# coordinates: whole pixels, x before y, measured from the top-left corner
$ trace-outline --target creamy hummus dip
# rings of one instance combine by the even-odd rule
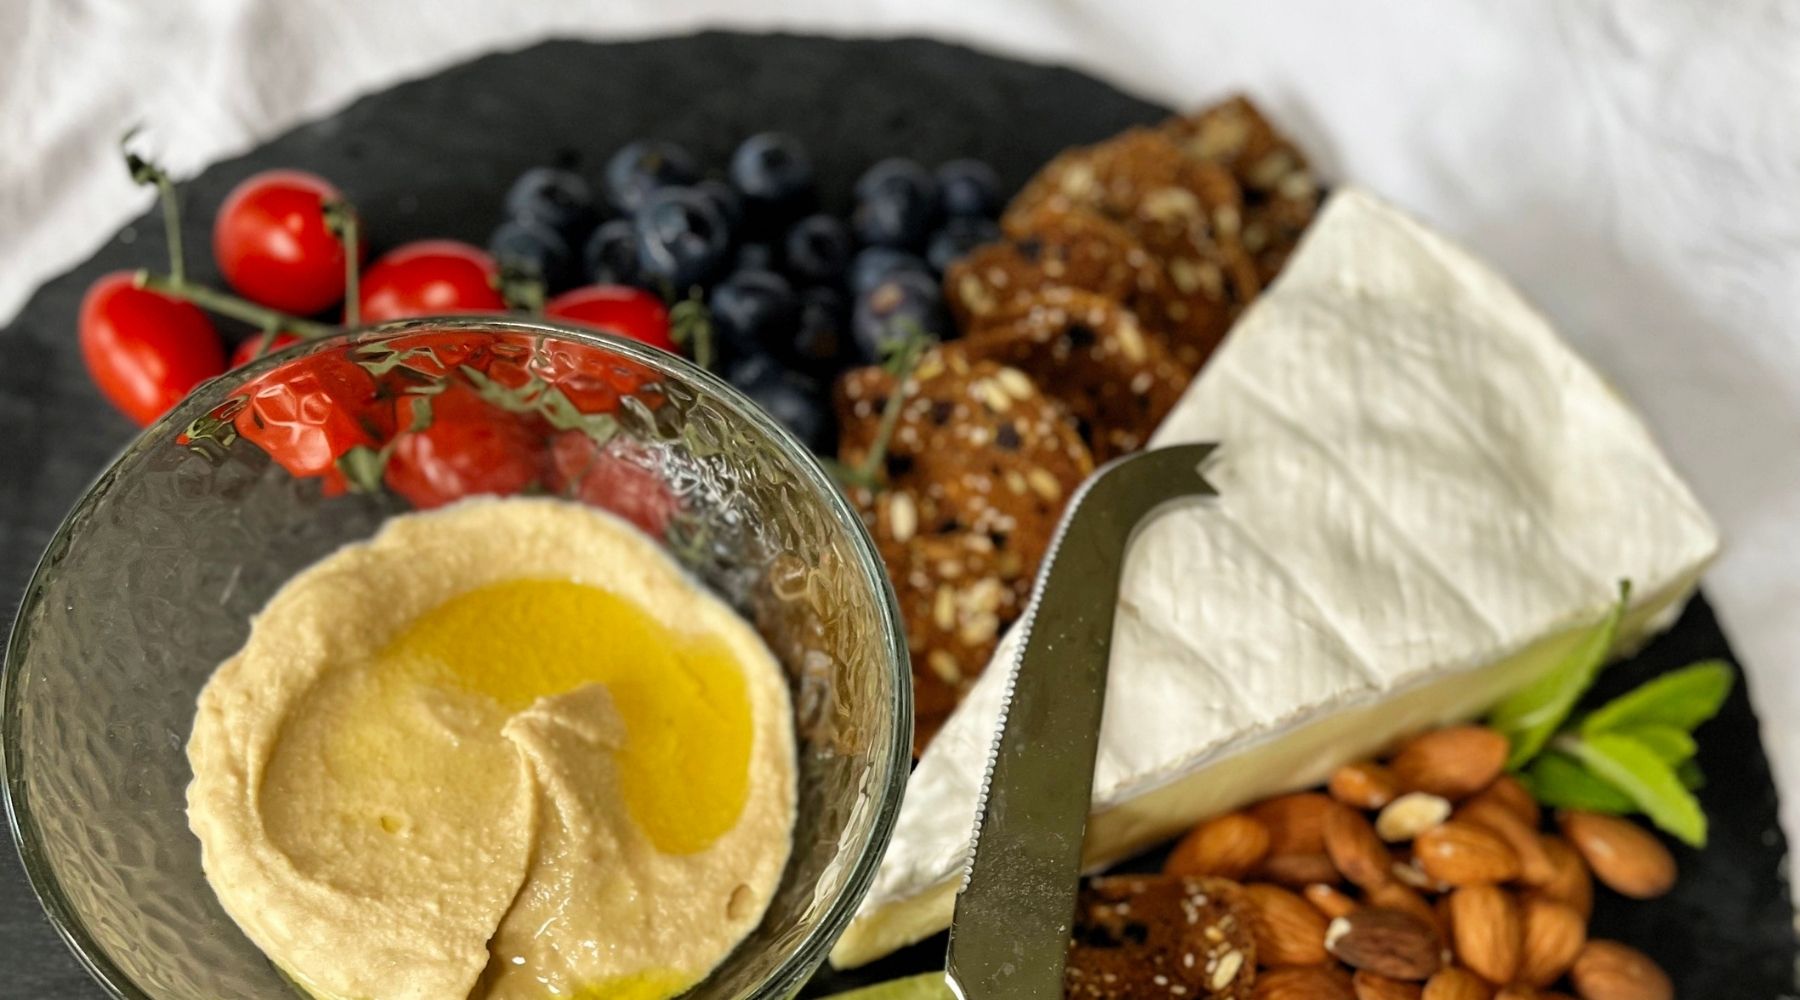
[[[480,499],[390,520],[373,539],[343,548],[285,583],[254,621],[245,647],[219,667],[203,691],[188,751],[194,774],[187,801],[207,876],[226,910],[265,953],[308,991],[326,998],[664,998],[702,979],[762,917],[788,858],[795,806],[794,750],[787,690],[779,665],[753,628],[620,519],[557,499]]]

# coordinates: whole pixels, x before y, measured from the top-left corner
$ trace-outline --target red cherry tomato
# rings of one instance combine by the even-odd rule
[[[559,432],[552,440],[548,486],[558,494],[613,513],[653,537],[661,539],[680,504],[664,480],[652,467],[655,459],[640,446],[617,436],[602,447],[579,429]]]
[[[506,305],[498,290],[498,268],[491,256],[474,246],[451,240],[425,240],[403,245],[382,256],[361,278],[360,303],[362,321],[371,323],[409,317],[476,312],[505,312]]]
[[[215,221],[213,240],[214,257],[227,282],[244,297],[285,312],[304,314],[317,313],[343,298],[345,287],[345,258],[342,245],[325,224],[322,208],[326,201],[340,196],[338,190],[323,178],[298,170],[272,170],[254,175],[239,184],[225,199]]]
[[[401,428],[409,427],[413,414],[408,408],[429,404],[432,413],[428,427],[419,431],[402,430],[396,439],[384,473],[387,486],[419,509],[431,509],[475,494],[510,495],[524,491],[537,481],[544,452],[543,431],[526,418],[486,402],[466,385],[455,384],[430,397],[404,397],[398,417]]]
[[[195,385],[225,371],[224,351],[219,336],[205,313],[190,303],[135,287],[132,272],[114,272],[99,279],[87,292],[80,311],[78,337],[86,368],[103,396],[140,426],[148,425],[181,400]]]
[[[574,289],[553,298],[544,307],[545,316],[564,319],[580,325],[617,334],[677,354],[677,348],[671,337],[668,309],[659,297],[640,289],[614,285],[597,285]]]
[[[272,345],[266,348],[259,346],[268,338],[268,334],[257,334],[239,343],[232,353],[230,360],[230,368],[237,368],[263,355],[274,352],[298,342],[302,339],[296,334],[283,331],[275,335]]]

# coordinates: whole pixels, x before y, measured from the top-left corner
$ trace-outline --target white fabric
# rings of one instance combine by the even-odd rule
[[[558,36],[635,36],[713,26],[860,34],[926,33],[1083,68],[1154,98],[1185,107],[1237,88],[1253,94],[1334,177],[1353,178],[1410,210],[1505,271],[1637,405],[1725,531],[1728,548],[1706,585],[1750,673],[1792,840],[1800,827],[1800,659],[1800,3],[1780,0],[1550,0],[1252,4],[1187,0],[797,0],[752,4],[736,0],[429,0],[188,0],[7,0],[0,10],[0,318],[9,317],[37,283],[81,260],[148,202],[119,169],[112,144],[127,125],[142,122],[173,168],[185,174],[373,90],[485,52]]]

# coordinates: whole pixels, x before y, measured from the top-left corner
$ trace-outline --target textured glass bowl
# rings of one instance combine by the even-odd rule
[[[911,708],[906,653],[890,586],[863,526],[815,460],[788,434],[725,383],[673,356],[629,342],[549,324],[463,318],[394,324],[292,348],[207,383],[135,441],[73,509],[40,562],[12,631],[0,684],[0,730],[9,817],[28,875],[52,921],[90,972],[117,997],[160,999],[294,997],[295,992],[222,910],[201,871],[199,845],[186,824],[186,746],[198,692],[216,665],[245,641],[249,618],[290,575],[345,543],[370,536],[386,516],[541,469],[528,488],[554,490],[658,528],[671,554],[754,622],[789,673],[799,756],[799,806],[793,855],[763,923],[690,997],[789,997],[817,967],[865,892],[890,832],[907,774]],[[381,464],[383,438],[427,431],[408,397],[431,397],[436,439],[463,437],[480,461],[413,444]],[[612,472],[581,479],[596,454]],[[364,450],[344,461],[333,461],[354,441]]]

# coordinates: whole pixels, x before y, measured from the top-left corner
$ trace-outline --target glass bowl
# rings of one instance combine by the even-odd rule
[[[138,438],[77,503],[44,554],[19,609],[0,678],[0,752],[12,831],[41,904],[82,963],[117,998],[292,997],[296,992],[222,910],[201,871],[199,844],[186,825],[187,742],[198,692],[217,664],[245,641],[249,618],[291,574],[348,542],[369,537],[387,516],[478,492],[550,491],[611,510],[658,534],[674,558],[753,621],[787,670],[795,712],[799,797],[792,857],[763,922],[690,997],[787,998],[818,966],[865,892],[890,833],[908,771],[911,704],[906,650],[890,585],[861,521],[814,458],[782,428],[724,382],[674,356],[629,341],[547,323],[470,318],[401,322],[301,345],[211,380]]]

